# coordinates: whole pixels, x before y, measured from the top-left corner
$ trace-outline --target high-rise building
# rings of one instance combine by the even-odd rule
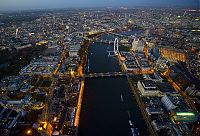
[[[19,29],[17,27],[15,34],[16,39],[18,36]]]

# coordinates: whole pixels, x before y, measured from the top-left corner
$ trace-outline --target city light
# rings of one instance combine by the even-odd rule
[[[44,129],[42,127],[38,127],[38,130],[41,131]]]
[[[41,122],[44,124],[43,127],[45,130],[47,126],[47,122]]]
[[[57,121],[57,117],[54,117],[53,121],[56,122]]]
[[[176,113],[176,115],[177,115],[180,116],[178,115],[183,116],[194,116],[196,114],[189,112],[185,112],[181,113]]]
[[[71,77],[74,78],[75,77],[75,73],[73,69],[71,69],[70,72]]]
[[[32,130],[30,129],[28,130],[27,130],[26,134],[29,135],[33,134],[32,133]]]
[[[74,126],[78,127],[79,123],[79,121],[81,109],[82,102],[84,89],[84,81],[81,82],[80,92],[79,96],[78,101],[76,112],[74,123]]]
[[[198,100],[199,96],[199,87],[200,75],[199,62],[200,58],[199,45],[199,30],[200,10],[196,10],[196,3],[192,3],[188,5],[184,2],[181,3],[175,0],[171,3],[164,2],[160,4],[155,1],[155,8],[148,7],[149,1],[146,8],[133,7],[129,4],[118,2],[117,5],[111,8],[112,4],[101,8],[83,8],[71,9],[69,4],[60,4],[69,6],[69,10],[62,7],[62,10],[53,9],[49,9],[47,5],[59,6],[59,4],[51,4],[45,3],[46,7],[39,6],[39,8],[45,8],[45,10],[16,11],[20,6],[16,7],[12,6],[12,11],[1,9],[0,12],[0,87],[1,91],[0,106],[0,122],[2,135],[25,135],[30,136],[39,133],[42,135],[53,135],[59,133],[59,135],[88,135],[88,128],[95,133],[101,132],[106,125],[110,127],[103,133],[112,135],[117,134],[126,135],[131,132],[134,135],[150,135],[154,136],[170,134],[171,135],[197,135],[200,129],[198,120],[199,116],[198,108],[200,104]],[[110,118],[102,118],[106,116],[114,115],[122,121]],[[97,7],[102,5],[101,0],[97,0]],[[130,108],[128,110],[122,111],[125,106]],[[84,5],[89,5],[91,4],[83,1]],[[30,4],[27,8],[34,9]],[[154,7],[154,1],[150,5]],[[0,2],[0,6],[5,2]],[[157,8],[158,5],[163,6]],[[137,120],[133,119],[137,116]],[[119,125],[111,125],[119,123]]]

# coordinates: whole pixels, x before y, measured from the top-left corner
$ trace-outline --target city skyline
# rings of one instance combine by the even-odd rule
[[[0,2],[0,11],[20,10],[46,9],[65,8],[82,8],[101,7],[133,7],[142,6],[147,7],[145,6],[156,7],[174,7],[193,8],[199,8],[199,1],[197,0],[175,0],[177,1],[170,0],[166,1],[156,0],[147,1],[149,0],[118,0],[120,1],[112,0],[99,0],[95,1],[91,0],[84,0],[86,1],[80,0],[72,0],[74,1],[66,0],[61,0],[57,1],[53,0],[42,0],[44,1],[36,0],[5,0]]]
[[[0,5],[0,125],[1,136],[81,136],[200,136],[200,66],[200,8],[197,0],[171,0],[165,1],[155,0],[52,0],[1,0]]]

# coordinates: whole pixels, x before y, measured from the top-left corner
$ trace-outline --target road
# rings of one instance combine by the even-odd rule
[[[45,121],[47,124],[50,123],[51,120],[50,119],[51,117],[49,116],[50,114],[51,101],[53,97],[53,93],[57,84],[58,80],[58,77],[55,76],[58,74],[58,71],[60,67],[64,61],[66,57],[66,53],[67,53],[65,49],[63,48],[61,53],[59,61],[57,66],[53,72],[52,75],[52,81],[51,85],[48,90],[47,95],[45,102],[45,108],[43,110],[42,114],[40,118],[39,123],[42,123],[42,125]],[[40,131],[43,136],[48,134],[43,132],[45,131]]]
[[[67,51],[63,48],[60,58],[58,64],[53,73],[53,75],[57,75],[59,69],[66,57],[67,52],[65,52]]]
[[[82,81],[81,84],[79,95],[78,102],[76,110],[75,118],[74,122],[74,126],[77,127],[78,127],[79,123],[81,108],[82,103],[84,88],[84,81]]]

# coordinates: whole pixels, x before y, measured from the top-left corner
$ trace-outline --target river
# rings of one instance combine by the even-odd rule
[[[126,77],[112,77],[108,78],[87,78],[85,81],[85,85],[82,105],[80,119],[79,130],[78,135],[81,136],[132,136],[129,120],[131,120],[134,124],[139,130],[140,135],[144,136],[148,136],[149,134],[143,118],[132,93],[127,81]],[[89,66],[86,70],[86,72],[108,72],[121,71],[117,58],[113,57],[109,57],[106,51],[109,48],[113,48],[109,45],[94,43],[89,47],[89,63],[88,61]]]

